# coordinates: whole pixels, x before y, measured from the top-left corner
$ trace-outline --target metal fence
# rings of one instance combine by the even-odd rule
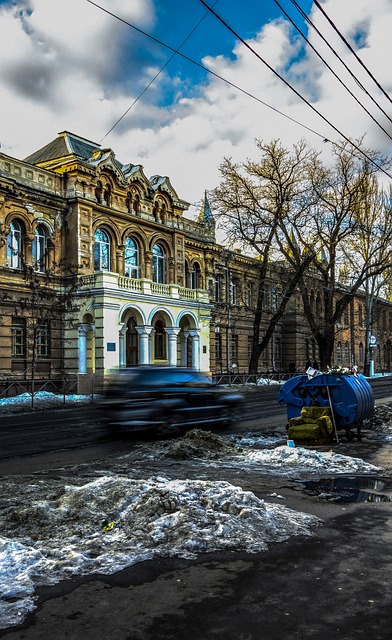
[[[2,405],[1,400],[10,399],[24,395],[30,398],[29,405],[33,408],[35,407],[37,395],[40,393],[45,392],[56,395],[65,404],[69,395],[79,395],[86,396],[86,400],[93,402],[99,391],[99,385],[94,375],[90,375],[84,379],[80,377],[64,377],[57,379],[19,378],[0,378],[0,406]]]
[[[102,377],[93,375],[79,376],[45,379],[23,377],[17,378],[0,378],[0,409],[1,411],[2,400],[15,398],[17,396],[25,395],[29,400],[28,405],[32,408],[36,407],[38,394],[45,392],[57,396],[57,401],[65,405],[69,396],[73,395],[86,396],[86,401],[94,402],[102,389]],[[221,373],[212,375],[213,382],[220,385],[246,385],[251,384],[258,385],[280,384],[294,375],[296,373],[279,373],[261,372],[257,374],[237,373]]]

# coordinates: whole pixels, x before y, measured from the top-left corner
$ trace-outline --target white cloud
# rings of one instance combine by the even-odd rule
[[[86,2],[75,0],[27,0],[10,9],[8,5],[0,5],[0,36],[2,43],[0,66],[0,142],[5,153],[23,157],[47,143],[60,131],[67,129],[99,142],[159,68],[149,52],[147,40],[135,35],[131,29]],[[219,182],[218,166],[225,155],[240,161],[255,154],[254,138],[281,138],[288,146],[305,136],[318,149],[327,150],[322,137],[337,140],[339,135],[241,44],[237,42],[229,59],[222,55],[203,59],[206,66],[280,111],[319,133],[319,137],[210,75],[206,75],[203,85],[192,88],[192,97],[185,97],[170,108],[154,106],[155,95],[160,97],[169,80],[165,71],[103,144],[112,147],[121,162],[143,163],[147,175],[169,175],[179,196],[193,203],[201,198],[205,188],[210,189]],[[353,100],[311,51],[298,61],[301,40],[282,19],[265,25],[251,42],[256,51],[273,67],[286,76],[301,94],[346,136],[354,138],[366,134],[366,144],[390,152],[391,141]],[[325,0],[323,7],[352,44],[358,43],[361,58],[386,89],[392,87],[387,61],[390,57],[392,21],[392,0],[373,0],[370,8],[368,0]],[[391,114],[390,105],[329,26],[315,5],[311,13],[314,22],[386,111]],[[150,31],[155,20],[153,0],[101,0],[105,7]],[[387,130],[392,132],[392,127],[311,29],[308,36],[336,71]],[[174,89],[180,96],[182,89],[175,79]]]

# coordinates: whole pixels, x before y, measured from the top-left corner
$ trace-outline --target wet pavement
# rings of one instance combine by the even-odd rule
[[[12,640],[90,640],[94,639],[139,640],[271,640],[291,639],[386,640],[390,638],[392,625],[392,443],[383,431],[364,431],[361,442],[344,440],[319,449],[362,458],[367,462],[387,469],[383,474],[291,479],[236,469],[209,468],[207,477],[227,480],[269,502],[282,504],[292,509],[315,515],[323,521],[311,537],[292,537],[283,542],[271,543],[265,552],[226,551],[199,555],[196,559],[166,558],[142,562],[110,576],[96,575],[68,580],[57,585],[38,589],[39,604],[37,610],[27,617],[23,625],[0,631],[0,636]],[[179,477],[197,475],[197,465],[185,460],[166,462],[171,474]],[[146,462],[140,461],[140,472],[151,471]],[[133,461],[132,475],[138,473],[137,461]]]

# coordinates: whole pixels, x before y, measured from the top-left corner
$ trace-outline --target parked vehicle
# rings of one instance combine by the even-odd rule
[[[112,429],[143,430],[153,430],[159,433],[163,433],[209,425],[213,426],[233,424],[238,420],[244,400],[243,394],[229,392],[215,384],[207,374],[192,370],[173,367],[141,367],[118,369],[109,376],[100,405],[106,422]]]

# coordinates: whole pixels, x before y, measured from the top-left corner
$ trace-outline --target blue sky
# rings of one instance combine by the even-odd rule
[[[3,46],[0,61],[0,145],[3,153],[22,158],[51,141],[60,131],[68,130],[112,148],[120,162],[143,164],[146,175],[168,175],[181,198],[198,205],[205,189],[211,189],[219,183],[219,165],[226,155],[240,161],[255,157],[255,138],[267,139],[280,138],[288,147],[303,138],[325,155],[329,150],[323,139],[338,140],[338,133],[316,114],[316,109],[340,131],[350,138],[364,136],[368,145],[390,154],[392,141],[348,94],[287,20],[274,0],[219,0],[213,7],[266,62],[295,88],[295,94],[212,15],[208,14],[180,51],[243,89],[249,96],[177,55],[162,71],[172,52],[85,0],[0,0],[0,40]],[[392,79],[387,62],[392,58],[392,0],[322,0],[322,6],[387,92],[392,91]],[[97,4],[176,49],[208,11],[199,0],[97,0]],[[300,6],[389,115],[392,105],[366,75],[311,0],[297,0]],[[392,125],[377,109],[314,31],[308,28],[290,0],[278,0],[344,82],[387,129]],[[313,111],[300,96],[312,103]]]

